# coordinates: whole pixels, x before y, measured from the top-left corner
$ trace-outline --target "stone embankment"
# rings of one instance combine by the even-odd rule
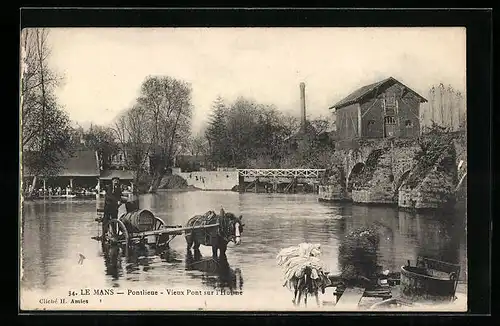
[[[190,186],[201,190],[214,191],[229,191],[238,186],[239,182],[238,171],[236,170],[229,171],[205,171],[187,172],[173,171],[173,175],[180,177],[185,180],[188,187]]]

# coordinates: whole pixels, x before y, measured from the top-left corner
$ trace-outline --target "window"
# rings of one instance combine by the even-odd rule
[[[406,128],[410,128],[413,127],[413,124],[411,120],[406,120],[405,122],[405,126]]]
[[[388,95],[386,96],[386,100],[385,104],[388,106],[395,106],[396,104],[396,99],[395,95]]]
[[[383,109],[385,113],[385,114],[389,114],[391,115],[395,114],[395,110],[397,110],[397,104],[396,97],[392,94],[384,94],[383,100],[382,103]]]
[[[375,123],[375,121],[373,120],[368,120],[367,125],[367,127],[368,131],[372,131],[374,127]]]
[[[389,125],[394,125],[396,124],[396,120],[395,117],[391,116],[387,116],[386,118],[385,116],[385,123]]]

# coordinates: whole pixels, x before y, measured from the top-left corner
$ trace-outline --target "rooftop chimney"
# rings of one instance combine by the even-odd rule
[[[306,127],[306,116],[305,97],[305,84],[306,83],[302,82],[300,84],[300,91],[301,111],[301,126],[303,131],[305,131]]]

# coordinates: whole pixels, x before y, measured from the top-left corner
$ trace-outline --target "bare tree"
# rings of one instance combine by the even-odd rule
[[[430,118],[425,121],[424,122],[426,129],[432,128],[433,124],[452,130],[462,129],[465,123],[465,109],[463,106],[463,97],[462,93],[450,85],[446,87],[442,83],[437,86],[432,86],[429,91],[429,103],[425,108],[430,110]],[[436,120],[436,113],[439,117]]]
[[[84,135],[85,143],[85,147],[92,150],[97,152],[101,162],[103,169],[109,168],[111,161],[111,157],[118,152],[118,146],[115,140],[113,128],[101,126],[96,126],[90,128]]]
[[[21,36],[22,67],[21,72],[21,127],[22,131],[23,173],[29,170],[29,175],[33,176],[31,190],[35,188],[38,176],[50,176],[56,174],[63,164],[70,151],[71,140],[70,138],[71,130],[69,117],[58,104],[54,92],[55,88],[61,80],[49,66],[48,60],[50,55],[50,50],[48,42],[48,29],[23,29]],[[31,191],[28,196],[32,195]]]
[[[440,111],[439,109],[440,115],[440,125],[444,125],[445,123],[444,113],[445,113],[444,103],[445,103],[444,99],[445,95],[445,89],[443,84],[441,83],[438,88],[439,88],[439,97],[440,103],[439,101]]]
[[[118,141],[120,149],[125,156],[125,161],[128,168],[135,172],[134,178],[137,183],[145,171],[146,164],[151,146],[152,133],[148,127],[150,124],[145,109],[139,105],[135,105],[120,116],[114,124],[113,130]]]
[[[455,92],[455,91],[450,84],[447,89],[447,103],[446,108],[448,113],[450,128],[453,132],[455,129],[454,115],[457,108],[454,106],[454,102],[456,97]]]
[[[141,88],[141,93],[137,101],[140,106],[144,108],[149,120],[152,133],[152,148],[151,165],[153,173],[153,179],[148,192],[155,192],[159,185],[167,167],[171,166],[174,158],[185,143],[190,134],[191,121],[192,115],[191,92],[192,92],[191,85],[183,81],[166,76],[149,76],[144,81]]]

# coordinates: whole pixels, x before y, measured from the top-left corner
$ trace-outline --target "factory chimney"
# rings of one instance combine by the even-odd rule
[[[305,96],[305,84],[306,83],[302,82],[300,84],[300,91],[301,111],[301,127],[303,132],[307,131],[306,130],[306,115]]]

